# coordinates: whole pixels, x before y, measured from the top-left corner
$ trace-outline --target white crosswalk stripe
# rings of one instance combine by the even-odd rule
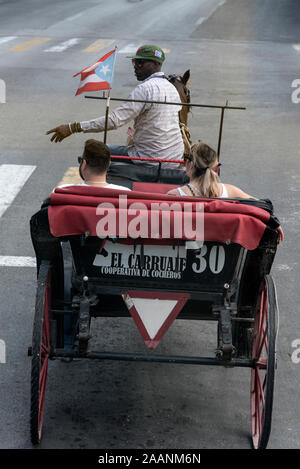
[[[140,45],[141,44],[135,44],[131,43],[122,48],[118,51],[119,53],[128,54],[134,54],[137,50]]]
[[[17,38],[17,36],[8,36],[6,37],[0,37],[0,44],[6,43],[11,41]]]
[[[34,257],[20,256],[0,256],[0,266],[5,267],[36,267],[36,260]]]
[[[2,164],[0,167],[0,218],[13,203],[16,197],[35,170],[36,166],[30,165],[6,164]],[[1,252],[0,259],[0,267],[36,267],[36,258],[28,256],[3,255]],[[74,168],[73,167],[66,170],[63,180],[69,183],[78,183],[78,167]]]
[[[30,165],[2,164],[0,167],[0,218],[10,206],[27,181],[35,170],[36,166]],[[10,256],[0,255],[0,266],[9,267],[36,267],[36,261],[34,257],[14,256]]]
[[[71,47],[78,44],[81,40],[80,38],[73,38],[56,45],[44,50],[44,52],[62,52]]]
[[[0,217],[2,216],[13,201],[33,172],[37,166],[26,165],[2,164],[0,167]]]

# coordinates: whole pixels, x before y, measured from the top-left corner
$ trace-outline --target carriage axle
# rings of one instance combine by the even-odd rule
[[[208,357],[187,356],[142,354],[128,353],[106,352],[100,352],[92,351],[85,354],[80,354],[74,351],[70,351],[62,349],[56,349],[55,353],[50,358],[83,358],[105,360],[114,360],[140,362],[152,362],[181,364],[202,365],[214,366],[237,367],[241,367],[254,368],[254,361],[251,359],[241,359],[235,358],[230,360],[226,360],[218,358]]]

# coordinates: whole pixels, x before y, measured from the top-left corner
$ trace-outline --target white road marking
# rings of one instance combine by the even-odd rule
[[[13,201],[33,172],[37,166],[24,165],[6,164],[2,164],[0,167],[0,217],[1,217]]]
[[[203,23],[207,18],[208,17],[200,17],[196,22],[197,25],[199,25]]]
[[[293,270],[293,267],[290,266],[286,264],[279,264],[275,266],[275,270],[276,269],[280,271],[289,271]]]
[[[122,48],[117,52],[121,53],[134,54],[137,50],[139,46],[139,45],[131,43]]]
[[[0,266],[9,267],[36,267],[36,260],[34,257],[18,256],[0,256]]]
[[[17,38],[17,36],[10,36],[6,37],[1,37],[0,40],[0,44],[2,44],[13,40]]]
[[[78,38],[72,38],[72,39],[65,41],[57,45],[44,50],[44,52],[62,52],[71,47],[77,44],[82,40]]]
[[[201,17],[196,21],[196,25],[199,25],[206,21],[209,17],[213,15],[218,8],[225,4],[227,0],[220,0],[215,6],[212,10],[210,10],[206,17],[203,16]]]
[[[82,16],[83,14],[83,12],[79,12],[81,13],[78,13],[65,19],[64,21],[72,21]]]

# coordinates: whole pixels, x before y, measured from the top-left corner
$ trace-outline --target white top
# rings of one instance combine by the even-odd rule
[[[61,188],[62,188],[74,186],[81,186],[96,187],[100,187],[106,189],[126,190],[130,191],[132,190],[126,187],[113,184],[109,184],[105,186],[99,186],[92,184],[80,183],[82,184],[67,184],[61,185],[56,187]],[[56,189],[53,189],[53,193],[54,191]]]
[[[108,118],[108,130],[116,129],[128,123],[134,118],[134,145],[129,148],[129,156],[134,156],[152,158],[181,159],[184,152],[184,147],[180,129],[178,112],[180,111],[182,106],[158,104],[152,104],[136,102],[125,102],[114,111],[110,111]],[[174,85],[169,82],[164,76],[164,72],[158,72],[153,74],[137,86],[129,95],[129,99],[153,101],[181,102],[179,94]],[[81,122],[81,127],[84,132],[88,132],[103,131],[105,127],[105,116],[93,120]],[[167,164],[163,164],[164,168],[170,166]],[[140,164],[149,162],[137,162]]]
[[[222,188],[222,192],[220,196],[217,197],[219,198],[228,198],[228,193],[227,189],[225,185],[221,183]],[[185,193],[181,187],[178,187],[177,189],[179,192],[181,196],[189,196],[189,195]],[[191,183],[192,188],[194,188],[194,187]]]

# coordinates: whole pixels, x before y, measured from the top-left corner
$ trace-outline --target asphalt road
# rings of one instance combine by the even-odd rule
[[[70,166],[75,166],[85,138],[79,134],[59,144],[52,144],[44,132],[58,124],[95,117],[104,114],[104,103],[74,96],[79,82],[72,75],[95,61],[116,44],[118,49],[113,96],[126,97],[136,83],[131,64],[126,55],[143,43],[157,43],[166,50],[165,73],[182,73],[187,69],[191,69],[191,90],[193,103],[224,104],[227,98],[232,106],[246,106],[246,111],[226,111],[221,151],[222,181],[238,185],[254,196],[272,199],[285,233],[285,240],[278,250],[272,272],[275,279],[281,316],[277,352],[278,363],[272,427],[269,448],[300,448],[299,400],[300,366],[294,358],[300,356],[293,344],[300,339],[299,306],[299,222],[300,209],[299,116],[300,104],[291,102],[292,82],[299,78],[300,44],[299,28],[300,10],[293,0],[210,0],[141,0],[87,1],[1,0],[0,5],[0,78],[6,82],[6,103],[0,105],[0,179],[6,165],[31,166],[32,171],[12,201],[7,202],[3,186],[9,189],[15,176],[2,177],[0,193],[5,203],[0,221],[0,256],[34,256],[29,235],[29,218],[39,207],[41,201],[61,179]],[[248,448],[250,431],[249,398],[250,370],[171,365],[76,361],[72,363],[56,361],[49,366],[43,438],[40,448],[163,448]],[[30,360],[26,354],[31,341],[35,294],[35,268],[1,265],[0,270],[0,338],[6,345],[5,363],[0,363],[1,398],[0,403],[0,448],[11,449],[31,448],[29,429],[30,383]],[[206,354],[215,350],[216,333],[214,325],[189,322],[174,323],[159,346],[159,353]],[[127,320],[98,320],[98,341],[105,349],[145,351],[145,347],[133,323]],[[193,140],[201,138],[216,147],[220,114],[214,110],[195,109],[188,120]],[[121,144],[126,140],[125,129],[109,133],[108,142]]]

